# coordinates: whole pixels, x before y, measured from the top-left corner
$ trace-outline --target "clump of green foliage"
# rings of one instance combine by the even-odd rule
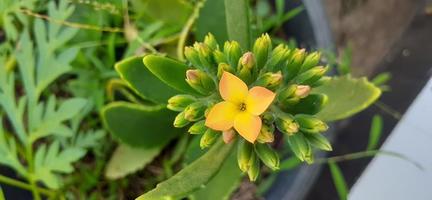
[[[0,46],[0,164],[16,171],[17,180],[0,174],[0,182],[31,191],[34,199],[113,199],[135,197],[145,192],[139,199],[185,198],[205,199],[209,196],[226,200],[239,185],[245,173],[263,185],[271,185],[272,178],[262,180],[257,174],[271,170],[287,170],[298,165],[300,161],[313,162],[313,152],[319,149],[331,150],[330,144],[321,132],[328,128],[326,123],[348,117],[364,109],[379,97],[380,90],[364,78],[352,78],[347,71],[342,76],[328,77],[323,74],[331,69],[317,66],[322,63],[319,52],[308,53],[293,42],[286,43],[287,36],[279,29],[284,23],[303,11],[302,6],[285,13],[285,0],[275,0],[274,9],[268,1],[224,0],[149,0],[111,1],[107,0],[71,1],[4,0],[0,2],[0,31],[6,35]],[[222,71],[231,71],[249,84],[263,86],[277,93],[278,99],[267,116],[261,136],[255,144],[244,142],[224,144],[217,134],[203,126],[204,111],[192,118],[178,119],[185,110],[193,111],[190,104],[175,109],[172,104],[177,97],[184,95],[193,96],[195,103],[206,100],[206,108],[211,108],[213,101],[219,100],[214,87],[210,90],[188,79],[185,73],[189,70],[211,76],[216,82]],[[305,115],[321,126],[320,130],[305,126]],[[284,133],[286,145],[277,144],[278,131]],[[248,65],[245,54],[252,55],[256,63]],[[297,127],[299,134],[290,134],[288,127]],[[238,168],[238,162],[247,162],[248,168]],[[196,40],[205,42],[184,48]],[[386,76],[374,80],[381,84]],[[375,147],[377,139],[373,139],[370,149]],[[4,196],[0,187],[0,200]],[[215,41],[226,41],[224,45]],[[291,124],[280,123],[285,120]],[[105,134],[105,128],[111,135]]]

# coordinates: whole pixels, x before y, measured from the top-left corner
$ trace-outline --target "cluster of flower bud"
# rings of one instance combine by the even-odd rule
[[[273,143],[277,132],[282,133],[287,139],[294,153],[301,161],[313,162],[311,146],[324,150],[332,150],[327,140],[320,134],[328,129],[327,124],[315,116],[325,105],[328,99],[325,95],[313,92],[313,88],[323,84],[330,78],[325,76],[329,67],[320,65],[320,52],[307,53],[305,49],[290,48],[284,44],[280,44],[273,48],[271,38],[265,33],[255,41],[251,51],[244,51],[237,41],[227,41],[221,47],[212,34],[205,36],[204,42],[197,42],[192,46],[186,47],[184,53],[191,69],[186,72],[186,81],[199,95],[195,96],[189,95],[178,95],[169,99],[167,108],[180,112],[174,122],[174,127],[184,127],[190,124],[189,133],[202,135],[200,143],[201,148],[210,147],[222,134],[222,139],[227,143],[233,141],[238,134],[233,130],[218,132],[205,126],[205,119],[206,113],[213,104],[221,100],[217,90],[217,86],[223,72],[229,72],[237,76],[249,86],[262,86],[276,93],[276,97],[271,107],[260,116],[262,120],[262,127],[254,145],[244,140],[240,141],[238,149],[238,163],[241,170],[249,175],[250,180],[255,180],[258,176],[261,163],[274,170],[279,169],[279,158],[277,152],[271,148],[271,143]],[[302,140],[309,149],[296,149],[293,139]]]

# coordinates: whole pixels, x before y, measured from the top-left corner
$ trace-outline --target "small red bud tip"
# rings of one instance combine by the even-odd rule
[[[279,72],[272,74],[272,79],[276,80],[274,81],[276,82],[280,81],[282,78],[283,77],[281,71],[277,71]]]
[[[186,73],[186,78],[190,81],[194,81],[198,80],[199,76],[198,78],[198,71],[196,70],[187,70]]]
[[[241,60],[241,64],[246,67],[249,68],[253,67],[255,61],[254,60],[254,56],[252,52],[247,52],[242,56]]]
[[[300,98],[304,98],[304,97],[308,96],[311,90],[310,86],[306,85],[298,85],[295,92],[295,95]]]
[[[228,129],[230,130],[223,131],[222,135],[223,137],[223,141],[227,144],[231,143],[234,140],[235,136],[235,131],[232,129]]]

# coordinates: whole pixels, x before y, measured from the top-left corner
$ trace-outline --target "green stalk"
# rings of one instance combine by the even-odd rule
[[[36,200],[41,200],[41,198],[38,190],[37,189],[36,180],[35,182],[34,175],[34,166],[33,153],[32,144],[30,143],[29,142],[26,146],[26,156],[28,164],[28,177],[27,177],[30,184],[33,197]]]
[[[179,39],[177,46],[177,56],[178,60],[183,61],[184,61],[184,53],[183,53],[186,41],[188,34],[190,31],[197,18],[198,18],[200,9],[204,6],[205,0],[201,0],[196,3],[196,4],[193,12],[187,21],[182,30],[180,34]]]
[[[53,191],[48,190],[43,188],[38,188],[40,187],[33,188],[33,186],[28,184],[11,178],[1,175],[0,176],[0,182],[9,185],[19,188],[32,191],[34,189],[36,190],[41,194],[45,195],[49,197],[54,195]]]
[[[379,150],[368,150],[370,151],[365,151],[353,153],[337,156],[326,158],[322,158],[318,159],[313,163],[315,164],[330,163],[335,163],[340,162],[357,159],[369,157],[372,157],[379,154],[395,157],[409,162],[419,169],[424,171],[424,168],[417,162],[399,153],[395,152]]]

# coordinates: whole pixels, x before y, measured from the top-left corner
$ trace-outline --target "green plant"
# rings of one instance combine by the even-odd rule
[[[235,41],[225,43],[223,49],[212,35],[208,35],[202,43],[195,43],[193,47],[186,47],[185,52],[187,63],[156,55],[148,55],[144,57],[144,66],[139,61],[141,57],[130,58],[118,64],[116,68],[121,76],[139,97],[151,102],[143,105],[124,103],[114,103],[106,107],[103,113],[105,123],[113,135],[124,143],[144,149],[150,149],[148,141],[167,141],[165,134],[173,136],[186,130],[170,128],[156,136],[150,132],[139,132],[140,126],[135,125],[146,123],[147,129],[158,129],[162,127],[171,127],[172,122],[177,127],[184,127],[193,122],[197,122],[188,129],[193,134],[202,134],[200,142],[202,148],[213,145],[209,151],[155,188],[137,199],[181,198],[190,195],[202,185],[213,181],[212,177],[217,175],[222,165],[236,142],[229,142],[233,132],[224,133],[224,140],[231,144],[224,144],[217,140],[220,134],[204,126],[204,111],[220,101],[216,88],[223,71],[234,73],[245,82],[254,86],[260,85],[274,91],[278,99],[269,112],[261,116],[269,129],[261,139],[263,143],[272,141],[272,128],[275,124],[279,130],[285,133],[291,149],[300,160],[313,162],[311,145],[326,150],[332,150],[326,139],[317,133],[326,130],[326,125],[320,119],[331,121],[351,116],[371,104],[380,95],[380,90],[365,79],[355,79],[348,76],[330,79],[323,77],[326,67],[315,67],[319,61],[319,53],[307,53],[303,50],[289,48],[282,44],[273,50],[269,37],[265,35],[259,38],[252,48],[250,27],[248,15],[248,4],[244,1],[226,1],[225,3],[225,15],[227,22],[227,35]],[[269,167],[275,169],[279,168],[277,153],[266,145],[258,143],[254,145],[239,138],[240,142],[237,148],[240,169],[248,173],[251,180],[256,180],[260,169],[260,160]],[[345,94],[352,89],[361,94],[354,97]],[[132,123],[115,123],[127,116]],[[183,111],[176,116],[173,112],[166,110],[165,106],[172,110]],[[155,142],[154,146],[159,145],[161,149],[165,143]],[[342,102],[347,106],[334,107]],[[139,140],[144,137],[154,138],[150,140]],[[152,119],[153,124],[147,124],[148,118]],[[273,124],[272,117],[280,121]],[[328,100],[329,109],[323,104]],[[247,53],[248,48],[253,53]],[[171,115],[161,115],[166,112]],[[142,134],[152,134],[147,137]],[[304,133],[297,133],[299,129]]]
[[[308,52],[298,48],[294,40],[285,41],[286,36],[280,29],[285,22],[305,10],[301,6],[285,13],[283,0],[276,0],[273,12],[268,1],[226,0],[134,0],[126,1],[94,0],[86,1],[76,0],[59,2],[27,0],[0,2],[0,33],[5,33],[6,39],[0,46],[0,163],[14,169],[22,181],[0,175],[0,182],[32,191],[35,200],[43,195],[51,199],[114,199],[134,197],[145,193],[137,199],[181,198],[218,200],[227,199],[238,188],[244,175],[259,183],[261,193],[271,186],[277,173],[270,173],[266,179],[258,174],[279,170],[289,170],[306,161],[310,164],[345,161],[345,156],[313,160],[313,154],[320,149],[328,151],[333,148],[321,133],[327,128],[326,123],[348,117],[366,108],[379,96],[380,91],[374,84],[382,87],[388,77],[384,75],[374,79],[372,83],[363,78],[352,78],[345,66],[343,76],[331,77],[324,75],[328,67],[320,67],[320,52]],[[257,137],[239,137],[236,129],[218,131],[206,126],[204,114],[210,112],[214,105],[222,101],[218,87],[224,70],[231,73],[252,88],[256,86],[261,90],[276,96],[264,113],[253,114],[264,122]],[[371,135],[369,151],[346,155],[348,159],[375,155],[380,152],[375,149],[380,134],[377,127]],[[283,146],[274,140],[280,136],[287,140]],[[107,138],[101,124],[112,134]],[[0,200],[4,198],[0,187]]]
[[[39,182],[50,189],[59,189],[63,186],[60,174],[71,174],[74,170],[72,164],[84,156],[88,149],[93,147],[104,134],[90,130],[83,131],[79,129],[82,119],[78,114],[84,111],[87,101],[80,98],[58,98],[50,90],[49,85],[63,75],[71,70],[70,64],[74,58],[78,49],[65,47],[67,42],[76,34],[76,29],[64,28],[55,24],[45,23],[37,18],[33,23],[35,44],[31,42],[30,27],[24,27],[21,34],[15,50],[10,49],[1,53],[0,84],[0,103],[2,110],[2,118],[0,125],[0,163],[13,169],[30,184],[30,188],[22,182],[11,181],[6,177],[1,176],[12,185],[32,190],[34,199],[40,199],[40,193],[54,198],[58,193],[37,187]],[[48,12],[51,17],[63,20],[72,14],[73,8],[64,2],[57,4],[50,2],[48,8]],[[15,75],[13,68],[7,68],[7,60],[12,58],[16,57],[19,74]],[[4,125],[4,118],[8,123]]]

